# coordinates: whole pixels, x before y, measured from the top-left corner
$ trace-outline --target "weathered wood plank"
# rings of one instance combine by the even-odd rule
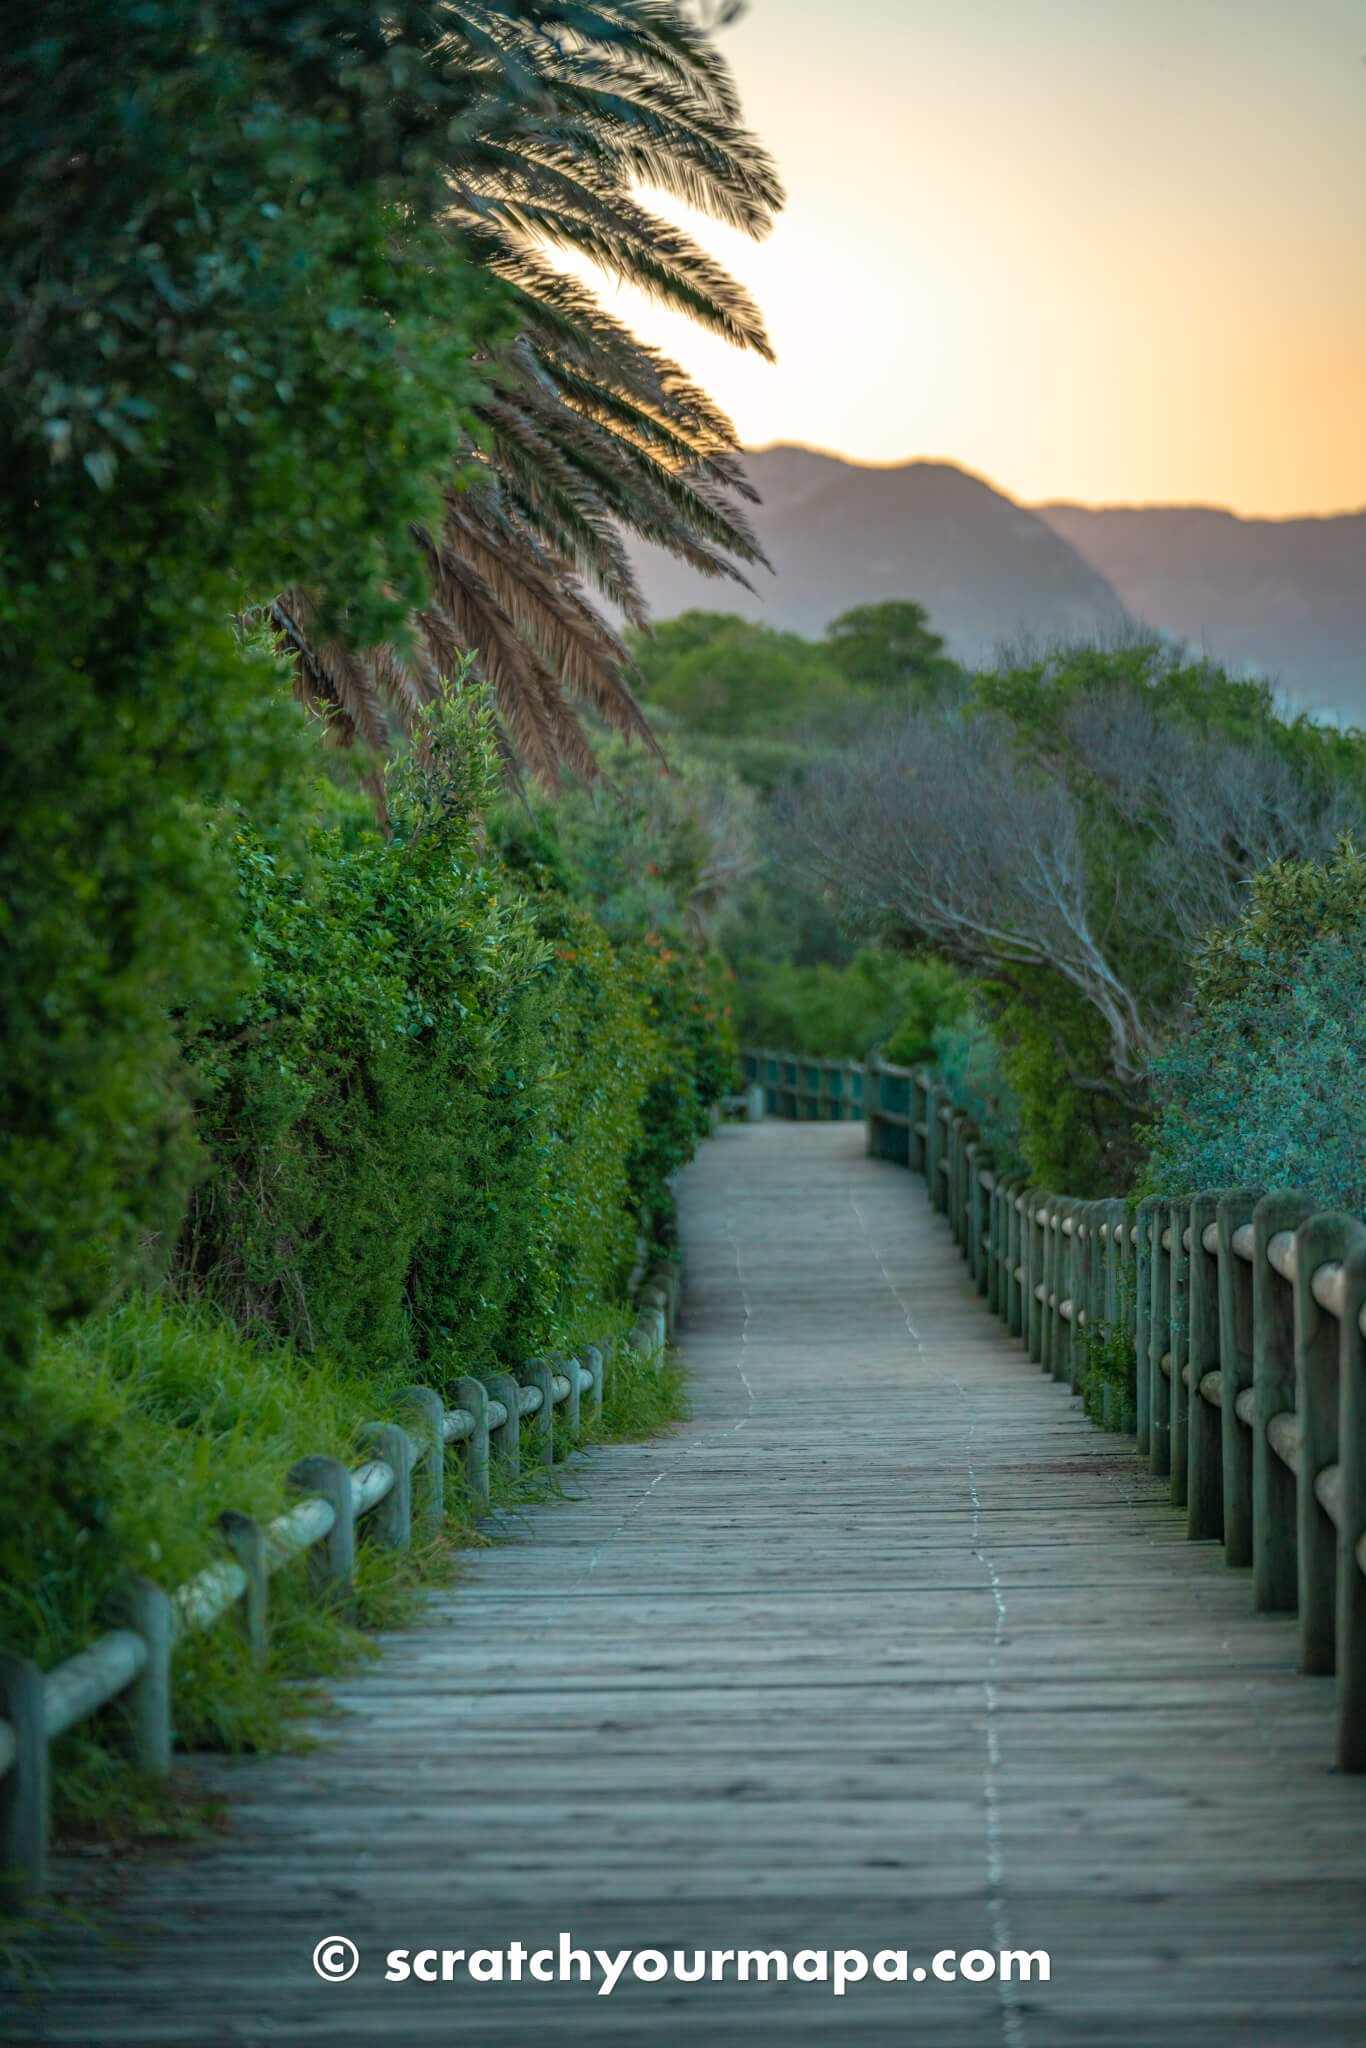
[[[683,1183],[689,1284],[680,1331],[695,1386],[693,1419],[659,1442],[600,1451],[567,1475],[577,1501],[520,1511],[375,1667],[345,1681],[315,1753],[201,1768],[232,1800],[222,1841],[160,1852],[113,1878],[113,1942],[64,1929],[56,1989],[18,2013],[14,2039],[107,2047],[470,2041],[603,2048],[933,2041],[935,2048],[1342,2048],[1361,2039],[1366,1783],[1331,1774],[1332,1682],[1299,1677],[1295,1619],[1253,1614],[1249,1573],[1224,1568],[1222,1546],[1184,1541],[1184,1519],[1128,1444],[1101,1437],[987,1314],[917,1179],[864,1157],[858,1126],[765,1123],[722,1129]],[[565,1927],[581,1945],[986,1948],[1047,1947],[1054,1977],[1004,2004],[995,1985],[860,1985],[836,2005],[820,1985],[626,1984],[608,2001],[577,1985],[384,1985],[386,1949],[552,1940]],[[314,1942],[335,1931],[352,1936],[365,1960],[351,1984],[320,1985],[308,1965]]]

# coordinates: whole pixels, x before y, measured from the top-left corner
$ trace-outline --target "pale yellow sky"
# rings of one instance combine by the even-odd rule
[[[627,293],[608,293],[635,328],[684,363],[729,410],[746,445],[793,439],[881,464],[925,455],[961,462],[1024,501],[1208,502],[1275,516],[1366,507],[1366,0],[753,0],[746,18],[723,35],[751,124],[778,158],[790,205],[764,246],[704,222],[698,234],[755,292],[779,355],[775,368],[750,360]]]

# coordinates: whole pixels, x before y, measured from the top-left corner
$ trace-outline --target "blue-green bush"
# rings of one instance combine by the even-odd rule
[[[1156,1105],[1145,1185],[1153,1193],[1184,1194],[1196,1189],[1242,1184],[1297,1187],[1326,1207],[1366,1211],[1366,860],[1347,842],[1329,863],[1281,863],[1254,878],[1247,912],[1237,925],[1211,935],[1198,962],[1192,1023],[1154,1063],[1152,1079]]]

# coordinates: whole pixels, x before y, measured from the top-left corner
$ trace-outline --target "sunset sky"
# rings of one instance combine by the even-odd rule
[[[748,283],[766,313],[779,364],[752,362],[623,292],[614,302],[727,404],[747,445],[792,439],[882,464],[927,454],[964,464],[1025,501],[1210,502],[1271,516],[1362,508],[1366,492],[1366,0],[753,0],[745,19],[722,34],[753,125],[779,160],[790,202],[771,239],[759,248],[708,222],[700,237]]]

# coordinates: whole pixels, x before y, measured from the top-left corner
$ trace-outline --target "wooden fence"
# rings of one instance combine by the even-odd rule
[[[972,1123],[931,1072],[873,1061],[862,1070],[867,1151],[924,1175],[933,1205],[946,1215],[979,1293],[1047,1374],[1079,1391],[1085,1376],[1100,1395],[1104,1422],[1135,1434],[1139,1451],[1168,1483],[1190,1538],[1220,1542],[1229,1566],[1250,1567],[1253,1600],[1259,1610],[1299,1613],[1301,1670],[1336,1675],[1337,1763],[1345,1771],[1366,1771],[1366,1225],[1349,1215],[1321,1213],[1300,1193],[1249,1188],[1203,1191],[1178,1200],[1081,1200],[1059,1195],[998,1168]]]
[[[218,1518],[224,1557],[172,1591],[141,1577],[127,1585],[122,1623],[48,1673],[28,1660],[0,1650],[0,1878],[11,1900],[39,1892],[46,1881],[49,1832],[49,1745],[79,1722],[114,1700],[123,1700],[127,1750],[133,1764],[158,1776],[169,1772],[173,1750],[172,1657],[177,1642],[233,1615],[246,1633],[253,1655],[264,1660],[268,1641],[268,1589],[271,1575],[305,1553],[314,1591],[322,1599],[343,1597],[353,1574],[357,1536],[405,1552],[414,1537],[434,1541],[442,1527],[447,1452],[454,1446],[461,1457],[467,1493],[476,1513],[490,1506],[490,1460],[512,1479],[526,1463],[550,1467],[584,1422],[599,1417],[615,1344],[608,1340],[574,1354],[530,1361],[515,1374],[459,1379],[452,1409],[435,1390],[415,1386],[402,1397],[400,1417],[369,1425],[363,1436],[369,1457],[353,1470],[329,1456],[306,1456],[291,1469],[284,1484],[297,1501],[266,1525],[230,1511]],[[638,1354],[661,1361],[676,1306],[677,1270],[663,1264],[642,1275],[633,1291],[638,1319],[627,1343]],[[568,1425],[557,1446],[556,1410]]]
[[[803,1056],[761,1051],[742,1054],[742,1066],[746,1082],[762,1089],[765,1114],[786,1119],[857,1121],[864,1117],[865,1065],[851,1060],[810,1059]]]

